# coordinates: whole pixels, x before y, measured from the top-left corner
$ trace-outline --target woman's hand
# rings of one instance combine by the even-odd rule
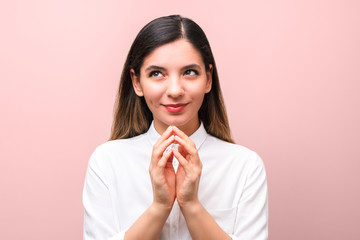
[[[200,160],[196,146],[188,136],[176,127],[173,127],[173,133],[175,136],[175,142],[179,144],[178,151],[174,148],[173,153],[178,160],[179,164],[176,175],[176,197],[191,235],[192,239],[231,239],[228,234],[223,231],[198,200],[198,191],[202,168],[202,164]]]
[[[179,166],[176,175],[176,195],[178,203],[181,208],[188,206],[190,204],[198,204],[198,191],[201,173],[202,168],[202,164],[199,158],[197,149],[194,143],[186,134],[176,127],[173,127],[173,132],[175,136],[175,142],[179,144],[178,150],[174,149],[173,152],[174,156],[179,160]]]
[[[173,152],[170,147],[165,153],[166,148],[170,146],[174,142],[174,138],[172,130],[172,127],[169,127],[162,135],[158,140],[153,147],[152,155],[149,170],[150,175],[152,184],[154,201],[153,203],[157,206],[170,211],[172,207],[175,200],[175,172],[172,164],[173,156]]]

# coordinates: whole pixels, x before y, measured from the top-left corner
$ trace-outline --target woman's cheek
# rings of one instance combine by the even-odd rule
[[[166,86],[165,82],[150,82],[147,86],[149,94],[153,96],[153,97],[157,96],[161,96],[166,90]]]
[[[145,87],[143,88],[144,92],[144,98],[153,103],[160,99],[164,94],[166,91],[164,84],[160,83],[149,83],[143,86]]]

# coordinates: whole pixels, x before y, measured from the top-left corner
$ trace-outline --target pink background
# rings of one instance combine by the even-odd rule
[[[217,63],[233,134],[237,143],[251,148],[260,154],[267,168],[269,191],[269,237],[274,240],[335,239],[359,240],[360,232],[360,126],[360,26],[360,1],[336,0],[206,1],[81,1],[14,0],[0,2],[0,101],[0,239],[81,239],[83,218],[82,189],[88,160],[94,148],[109,138],[114,100],[123,63],[132,41],[142,26],[155,17],[177,13],[192,18],[200,24],[208,35]]]

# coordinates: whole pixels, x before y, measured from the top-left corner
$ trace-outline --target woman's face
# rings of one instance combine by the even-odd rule
[[[135,92],[139,96],[144,96],[146,102],[153,115],[155,128],[160,134],[170,125],[177,126],[190,136],[199,126],[198,112],[201,106],[205,94],[211,90],[212,77],[211,79],[212,67],[210,64],[210,71],[206,71],[205,66],[200,53],[193,45],[184,39],[180,39],[173,42],[160,46],[150,53],[144,60],[143,64],[140,69],[140,76],[136,77],[134,71],[131,70],[132,81]]]

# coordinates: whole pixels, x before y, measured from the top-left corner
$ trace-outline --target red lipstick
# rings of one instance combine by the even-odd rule
[[[185,108],[187,105],[188,104],[180,103],[178,104],[167,104],[163,106],[170,112],[173,113],[178,113],[185,109]]]

